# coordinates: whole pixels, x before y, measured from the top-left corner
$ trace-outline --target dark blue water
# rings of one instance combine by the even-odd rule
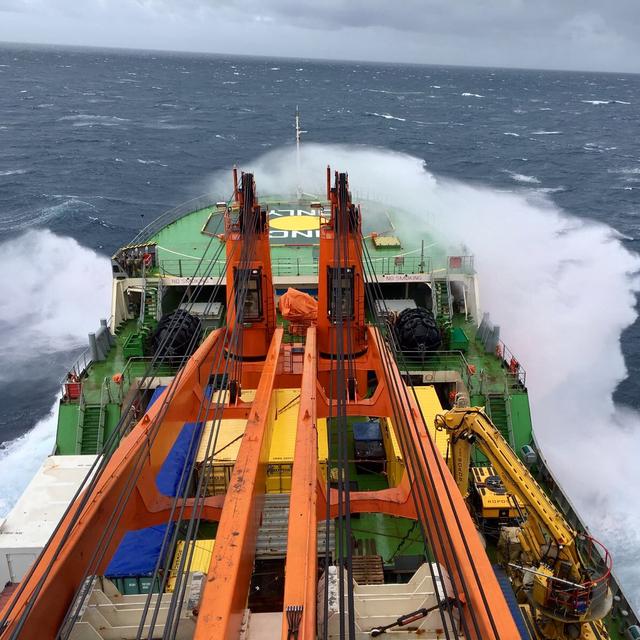
[[[293,111],[299,104],[308,141],[377,145],[423,158],[435,174],[502,188],[527,187],[545,190],[557,205],[574,214],[607,222],[630,238],[636,237],[640,194],[640,75],[580,73],[256,59],[155,53],[1,47],[0,52],[0,242],[35,227],[45,227],[108,255],[162,210],[203,192],[213,171],[244,162],[292,140]],[[50,367],[58,371],[67,354],[39,366],[40,400],[22,394],[30,385],[3,384],[1,388],[0,439],[13,438],[50,407],[54,386]],[[640,335],[637,325],[624,333],[624,349],[632,376],[620,385],[616,399],[635,406],[639,405]],[[627,241],[635,249],[639,241]]]
[[[6,47],[0,47],[0,386],[0,441],[11,442],[47,415],[56,399],[57,383],[92,324],[108,313],[108,264],[69,240],[107,257],[161,211],[207,191],[213,173],[293,142],[293,114],[299,105],[308,142],[372,145],[420,157],[433,174],[499,190],[529,190],[543,194],[556,206],[573,215],[607,223],[624,235],[626,248],[639,251],[640,166],[640,75],[581,73],[259,59],[153,53]],[[640,328],[637,321],[621,335],[629,375],[613,394],[618,403],[640,408]],[[56,420],[52,418],[34,432],[12,464],[15,470],[49,451]],[[8,508],[33,472],[25,468],[22,483],[0,496],[0,515]],[[589,318],[581,318],[563,331],[589,331]],[[608,285],[595,278],[584,286],[593,287],[593,296]],[[95,309],[105,299],[105,311]]]

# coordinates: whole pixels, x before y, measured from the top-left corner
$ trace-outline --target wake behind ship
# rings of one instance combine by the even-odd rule
[[[233,194],[228,202],[198,201],[166,214],[113,256],[112,312],[64,380],[55,449],[0,528],[1,640],[23,638],[123,639],[136,638],[257,639],[370,638],[569,639],[640,638],[639,622],[614,579],[609,552],[589,534],[548,469],[533,436],[524,366],[499,338],[499,330],[481,310],[479,285],[471,256],[440,241],[435,230],[421,237],[400,237],[395,224],[404,214],[391,204],[365,201],[362,208],[353,202],[346,173],[326,171],[327,194],[259,197],[253,174],[233,172]]]

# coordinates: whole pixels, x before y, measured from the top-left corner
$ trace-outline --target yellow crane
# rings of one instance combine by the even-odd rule
[[[529,621],[538,638],[553,640],[603,640],[609,637],[602,621],[612,606],[612,596],[609,586],[611,564],[609,552],[590,536],[576,531],[571,527],[481,408],[457,406],[444,414],[436,416],[435,427],[447,431],[449,438],[448,463],[463,497],[468,497],[472,447],[477,447],[487,458],[513,500],[513,505],[520,514],[518,526],[503,525],[500,529],[498,543],[499,557],[517,591],[519,602],[530,607]]]

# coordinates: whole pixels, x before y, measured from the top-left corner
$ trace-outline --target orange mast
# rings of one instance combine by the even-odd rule
[[[227,322],[230,335],[235,335],[234,330],[238,322],[242,323],[241,339],[236,343],[227,345],[229,355],[241,362],[265,360],[276,322],[267,212],[258,202],[253,174],[243,173],[241,177],[241,187],[237,189],[237,170],[234,169],[234,185],[235,200],[225,214],[225,231],[227,266]],[[237,306],[242,299],[243,307],[240,311]]]

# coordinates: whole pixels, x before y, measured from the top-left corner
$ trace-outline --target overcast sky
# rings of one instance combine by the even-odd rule
[[[0,41],[127,47],[259,55],[367,60],[376,61],[630,71],[640,72],[640,0],[0,0]]]

